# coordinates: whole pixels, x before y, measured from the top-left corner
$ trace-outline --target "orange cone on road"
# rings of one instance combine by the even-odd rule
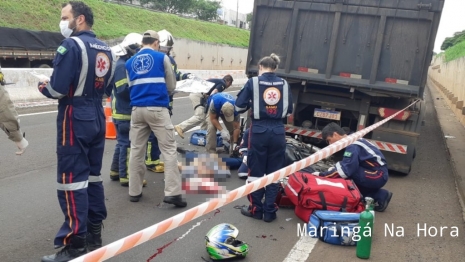
[[[105,138],[108,139],[116,139],[116,129],[114,124],[112,120],[111,99],[110,101],[110,98],[107,98],[105,109],[104,108],[106,123],[106,133]]]

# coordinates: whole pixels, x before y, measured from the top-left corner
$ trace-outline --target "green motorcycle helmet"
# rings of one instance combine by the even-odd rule
[[[240,231],[233,225],[228,223],[222,223],[212,228],[206,235],[206,249],[211,259],[216,260],[220,260],[234,258],[243,258],[248,254],[249,248],[248,244],[237,239],[236,239]]]

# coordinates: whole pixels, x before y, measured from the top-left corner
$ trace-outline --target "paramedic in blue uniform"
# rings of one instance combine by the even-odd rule
[[[176,81],[169,57],[159,51],[159,36],[156,31],[148,30],[143,34],[142,49],[125,63],[128,77],[132,110],[131,119],[131,130],[130,135],[131,147],[129,165],[129,193],[131,202],[138,202],[142,195],[142,182],[146,172],[145,160],[146,146],[150,133],[153,132],[157,138],[159,147],[165,161],[165,186],[164,190],[165,196],[163,202],[184,208],[187,204],[182,198],[181,177],[178,167],[176,147],[176,142],[174,136],[174,130],[169,113],[169,96],[173,94],[176,86]]]
[[[247,165],[249,169],[249,176],[246,182],[252,182],[264,176],[280,169],[284,167],[286,143],[285,136],[285,131],[283,121],[293,110],[292,97],[288,84],[284,79],[277,77],[275,73],[280,61],[279,57],[272,53],[271,55],[263,58],[258,62],[259,70],[259,76],[249,79],[243,88],[238,94],[235,106],[238,112],[245,112],[248,108],[249,102],[251,99],[251,125],[249,129],[249,143],[247,155]],[[276,219],[276,213],[278,208],[275,202],[278,192],[278,183],[273,183],[248,195],[250,206],[242,208],[241,212],[243,215],[257,219],[262,219],[266,222],[270,222]],[[265,196],[265,201],[262,203],[263,196]]]
[[[178,70],[177,64],[173,57],[170,54],[170,52],[173,47],[174,43],[174,39],[170,32],[164,29],[158,32],[160,39],[160,47],[159,51],[165,53],[169,58],[177,81],[188,79],[192,75],[189,73],[183,73]],[[161,153],[158,147],[158,142],[153,132],[150,135],[147,145],[146,164],[147,170],[158,173],[164,173],[164,163],[160,161],[159,157]],[[173,95],[170,95],[170,104],[169,106],[170,116],[172,116],[173,104]]]
[[[352,179],[359,189],[364,197],[370,197],[374,199],[375,203],[374,211],[382,212],[386,209],[392,197],[393,193],[381,188],[388,182],[388,170],[387,163],[384,156],[378,148],[365,139],[361,138],[348,146],[345,150],[342,161],[338,162],[334,168],[330,168],[327,172],[313,173],[322,177]],[[322,131],[322,138],[330,144],[334,143],[347,136],[343,129],[335,123],[329,123]]]
[[[109,47],[103,42],[97,39],[95,33],[91,30],[94,20],[92,10],[82,2],[72,1],[62,6],[60,28],[65,38],[58,49],[53,64],[54,69],[50,81],[46,80],[39,81],[39,91],[48,98],[58,99],[57,132],[57,182],[58,198],[65,220],[53,241],[56,248],[65,247],[55,254],[43,257],[41,261],[68,261],[87,253],[87,249],[92,250],[102,247],[101,232],[102,222],[107,216],[101,173],[102,161],[104,151],[106,126],[104,111],[102,104],[103,94],[110,95],[113,84],[113,78],[115,67],[115,59]]]
[[[119,180],[121,186],[129,186],[129,181],[128,164],[129,159],[130,141],[129,137],[130,129],[131,112],[132,110],[130,103],[130,96],[125,65],[126,61],[134,55],[141,48],[142,42],[142,35],[137,33],[129,33],[121,43],[112,47],[112,50],[118,58],[115,71],[114,82],[114,86],[111,97],[112,117],[117,133],[117,142],[115,149],[110,176],[112,180]],[[143,184],[144,186],[148,183],[144,180]]]
[[[235,99],[231,94],[223,93],[216,93],[208,98],[206,110],[207,112],[207,121],[206,148],[207,153],[216,153],[217,143],[217,131],[220,131],[221,135],[223,141],[231,144],[230,149],[230,156],[236,147],[240,132],[240,115],[235,109]],[[223,123],[226,128],[219,122],[220,118],[223,120]],[[230,139],[232,136],[232,144]]]

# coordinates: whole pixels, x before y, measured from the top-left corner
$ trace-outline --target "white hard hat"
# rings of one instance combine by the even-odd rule
[[[168,31],[164,29],[158,32],[160,44],[160,48],[163,49],[167,50],[165,51],[170,51],[174,44],[174,39],[171,33]]]
[[[144,37],[140,34],[136,33],[129,33],[124,39],[121,43],[115,46],[111,47],[112,51],[118,56],[123,56],[127,54],[129,50],[133,53],[135,53],[137,49],[141,47],[142,43],[142,38]]]

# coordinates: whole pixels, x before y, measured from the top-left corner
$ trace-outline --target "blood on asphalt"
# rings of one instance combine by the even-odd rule
[[[153,259],[158,255],[162,253],[165,248],[166,248],[178,240],[180,238],[177,238],[172,241],[166,244],[161,247],[157,248],[157,252],[151,256],[147,259],[147,262],[149,262]],[[205,219],[200,222],[201,223],[208,220],[212,218],[217,214],[221,212],[219,209],[216,209],[216,210],[213,215],[213,216],[210,217]]]

